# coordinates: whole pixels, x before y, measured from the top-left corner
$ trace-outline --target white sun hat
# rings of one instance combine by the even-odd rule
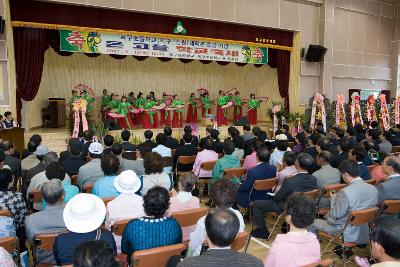
[[[141,185],[141,182],[139,178],[136,173],[132,170],[128,170],[121,172],[114,180],[114,186],[118,192],[130,194],[133,194],[140,190]]]
[[[104,220],[105,219],[106,211],[105,205],[102,199],[92,194],[80,193],[72,198],[67,204],[64,210],[63,214],[63,218],[67,229],[72,232],[79,233],[87,233],[95,230],[100,227]]]
[[[275,137],[276,140],[287,141],[288,139],[286,135],[284,134],[280,134]]]

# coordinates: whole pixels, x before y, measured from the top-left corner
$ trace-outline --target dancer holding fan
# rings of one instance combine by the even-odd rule
[[[156,102],[151,100],[151,99],[148,95],[146,98],[146,102],[144,103],[143,108],[145,109],[143,113],[143,120],[142,125],[144,129],[158,128],[158,118],[156,110],[153,108],[156,106]]]
[[[133,127],[133,123],[130,116],[129,112],[132,107],[131,103],[127,102],[127,98],[124,96],[122,96],[121,100],[118,104],[118,107],[108,114],[113,117],[118,118],[118,122],[121,129],[132,129]],[[112,112],[113,113],[117,114],[113,116]]]
[[[171,107],[174,108],[173,112],[172,127],[175,128],[179,128],[183,127],[183,116],[182,111],[183,113],[182,106],[185,104],[180,100],[178,95],[175,95],[174,99],[172,103]]]
[[[247,115],[248,119],[250,125],[256,125],[257,123],[257,108],[259,108],[262,101],[261,99],[256,99],[255,95],[253,92],[250,96],[250,99],[247,101],[248,109]]]
[[[102,116],[103,120],[106,116],[107,112],[105,109],[110,101],[111,101],[111,96],[108,95],[108,93],[107,89],[103,89],[103,94],[101,98],[101,102]]]
[[[197,123],[197,112],[198,102],[196,98],[195,100],[195,93],[191,93],[189,100],[189,104],[188,109],[186,123]]]
[[[212,101],[209,98],[209,93],[207,89],[201,88],[196,91],[199,92],[200,96],[202,112],[202,116],[204,119],[205,115],[206,114],[211,114]]]
[[[219,96],[217,100],[217,121],[218,125],[227,125],[227,107],[229,107],[228,104],[230,100],[230,96],[225,94],[221,89],[219,92]]]
[[[240,99],[240,94],[238,90],[233,97],[232,100],[233,100],[233,104],[234,106],[232,119],[233,123],[234,123],[242,118],[242,108],[243,102],[241,98]]]
[[[146,103],[146,99],[143,98],[143,93],[141,92],[139,92],[136,99],[135,104],[136,108],[141,109],[139,108],[143,108],[144,104]],[[134,115],[134,124],[140,126],[142,126],[143,122],[143,112],[141,112]]]

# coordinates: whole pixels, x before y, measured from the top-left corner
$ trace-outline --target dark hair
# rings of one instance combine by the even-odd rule
[[[62,181],[64,180],[66,173],[66,172],[62,163],[58,161],[57,162],[53,162],[49,163],[46,167],[45,173],[47,178],[50,180],[54,179],[58,179]]]
[[[69,150],[72,155],[77,156],[81,154],[83,145],[82,144],[82,143],[78,141],[80,140],[74,139],[70,139],[74,141],[71,141],[69,146]]]
[[[106,241],[102,240],[95,240],[83,242],[76,247],[74,251],[73,258],[73,266],[76,267],[118,267],[119,265],[116,259],[113,251]]]
[[[389,218],[384,217],[377,219],[376,223],[371,235],[371,240],[379,244],[384,248],[385,254],[397,260],[400,260],[400,220]]]
[[[297,157],[297,161],[300,167],[303,169],[308,171],[312,166],[314,162],[314,160],[312,156],[306,153],[300,153]]]
[[[387,166],[392,167],[396,173],[400,173],[400,162],[398,157],[396,156],[389,156],[391,157],[387,157],[386,161],[385,161]]]
[[[213,143],[212,139],[208,138],[206,138],[203,144],[203,148],[207,150],[212,150],[213,148]]]
[[[83,136],[86,141],[90,141],[92,140],[94,135],[92,131],[91,130],[87,130],[83,132]]]
[[[347,133],[351,136],[355,136],[356,132],[355,128],[351,126],[348,126],[347,129]]]
[[[246,124],[243,126],[243,130],[246,131],[251,131],[251,129],[250,125]]]
[[[366,133],[374,140],[378,140],[380,135],[380,130],[376,128],[372,128],[374,129],[368,129]]]
[[[121,133],[121,137],[123,141],[129,141],[131,135],[130,131],[126,130],[123,130]]]
[[[235,148],[242,149],[244,148],[244,140],[242,136],[238,135],[237,135],[233,137],[233,141]]]
[[[289,125],[285,124],[283,124],[281,128],[282,128],[287,132],[289,132],[290,128],[289,129]]]
[[[288,199],[285,206],[285,212],[287,215],[291,215],[291,221],[294,226],[298,228],[304,229],[311,225],[314,221],[315,216],[316,212],[316,206],[314,200],[308,197],[303,193],[298,192],[292,194]]]
[[[169,207],[169,201],[170,199],[168,190],[164,188],[159,186],[155,186],[147,191],[147,192],[143,198],[143,205],[146,215],[151,216],[152,216],[157,219],[158,218],[162,218]]]
[[[321,137],[317,134],[313,134],[315,133],[312,134],[308,137],[309,141],[310,139],[313,145],[317,145],[318,141],[320,138]]]
[[[165,145],[165,144],[167,141],[167,136],[163,133],[159,133],[158,135],[157,133],[156,139],[156,143],[159,145]]]
[[[235,148],[235,147],[232,141],[230,140],[225,140],[223,144],[223,150],[224,154],[229,155],[230,155],[234,152]]]
[[[6,111],[4,114],[4,117],[6,117],[12,114],[10,111]]]
[[[261,141],[257,139],[254,139],[251,143],[252,151],[257,151],[259,147],[261,147],[263,145]]]
[[[351,154],[354,156],[356,156],[356,160],[360,162],[363,161],[363,160],[365,156],[366,150],[363,148],[359,146],[357,147],[356,147],[351,150]]]
[[[7,151],[14,147],[13,143],[10,141],[6,140],[2,142],[1,145],[2,149],[5,151]]]
[[[288,166],[293,166],[295,163],[296,159],[296,155],[295,153],[291,151],[286,151],[288,152],[285,152],[283,156],[282,161],[284,163]]]
[[[164,133],[167,137],[172,135],[172,131],[171,127],[165,127],[164,129]]]
[[[101,168],[106,176],[113,176],[117,174],[119,169],[120,162],[117,156],[116,156],[112,154],[106,154],[108,155],[104,155],[101,159]]]
[[[342,174],[347,172],[351,177],[356,177],[360,176],[360,169],[358,163],[355,161],[349,160],[345,160],[340,163],[338,167],[339,170]]]
[[[257,126],[254,126],[252,130],[252,133],[256,136],[258,136],[260,134],[261,130],[262,129]]]
[[[122,154],[123,148],[121,144],[113,144],[111,148],[112,154],[115,154],[113,155],[118,156]]]
[[[38,146],[39,145],[35,142],[32,141],[28,142],[28,150],[31,154],[35,152]]]
[[[348,139],[344,137],[339,139],[338,144],[340,148],[341,151],[348,152],[350,148],[350,144]]]
[[[257,151],[257,157],[260,162],[269,162],[270,156],[270,151],[265,147],[261,146]]]
[[[322,151],[318,154],[317,158],[322,160],[327,163],[330,163],[330,161],[332,157],[331,153],[328,151]]]
[[[197,179],[195,175],[191,172],[185,172],[180,176],[179,181],[180,185],[182,186],[182,190],[186,192],[191,192],[196,184],[197,183]]]
[[[282,134],[284,134],[282,130],[279,129],[275,131],[275,136]]]
[[[359,133],[364,133],[364,130],[362,125],[360,124],[355,124],[355,126],[354,127],[356,132]]]
[[[300,143],[304,147],[306,143],[306,136],[304,132],[299,132],[296,134],[296,138]]]
[[[187,125],[184,127],[184,133],[188,133],[191,134],[192,132],[192,130],[191,126]]]
[[[151,139],[153,136],[153,132],[150,130],[146,130],[144,133],[145,138],[147,139]]]
[[[318,134],[323,134],[321,135],[325,134],[325,132],[323,126],[317,126],[315,129]]]
[[[215,182],[211,188],[210,196],[213,201],[217,207],[224,208],[228,208],[232,207],[235,203],[236,202],[237,186],[230,180],[225,178],[221,178]]]
[[[229,210],[225,210],[217,209],[216,211],[208,213],[205,219],[205,226],[207,235],[210,241],[215,245],[219,247],[226,247],[230,245],[234,241],[236,237],[240,227],[240,223],[237,217],[233,212]]]
[[[391,134],[389,131],[384,131],[382,134],[386,140],[390,140],[392,135]]]
[[[325,151],[329,151],[330,143],[329,139],[325,137],[321,138],[318,141],[318,146],[319,146],[321,150]]]
[[[145,174],[161,173],[163,170],[163,159],[160,154],[159,154],[155,152],[149,152],[145,155],[143,165],[144,163]]]
[[[288,141],[286,140],[277,140],[276,145],[277,143],[277,149],[281,151],[286,151],[288,147]]]
[[[376,121],[372,121],[370,125],[372,128],[378,128],[379,127],[379,123]]]
[[[215,129],[211,129],[210,131],[210,135],[212,139],[218,140],[219,132],[219,131]]]
[[[345,133],[343,129],[339,128],[336,130],[337,137],[338,136],[340,138],[344,137]]]
[[[233,138],[236,136],[240,135],[240,133],[234,126],[230,126],[229,128],[228,126],[228,131],[229,135]]]
[[[142,145],[138,147],[138,149],[142,158],[144,158],[145,157],[147,153],[152,151],[152,147],[149,145]]]
[[[4,151],[1,149],[0,150],[0,163],[4,162],[6,156],[5,155]]]
[[[105,145],[105,146],[109,147],[113,145],[114,141],[114,137],[112,136],[107,134],[107,135],[104,136],[103,141]]]
[[[192,134],[188,133],[186,133],[183,135],[183,139],[185,143],[191,143],[193,139],[193,138]]]
[[[30,141],[36,143],[38,145],[40,145],[42,141],[42,137],[38,134],[34,134],[30,137]]]
[[[0,172],[0,191],[8,191],[9,184],[11,183],[13,178],[12,175],[12,171],[8,169],[1,169]]]

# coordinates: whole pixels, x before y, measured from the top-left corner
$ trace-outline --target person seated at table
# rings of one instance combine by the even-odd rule
[[[82,193],[77,195],[68,202],[63,211],[63,217],[66,227],[69,232],[58,235],[55,239],[53,247],[53,251],[56,263],[61,266],[73,264],[73,254],[76,248],[82,243],[86,241],[103,240],[109,245],[115,255],[117,251],[114,238],[111,232],[101,227],[101,226],[105,219],[106,209],[103,200],[92,194]]]
[[[101,168],[105,176],[101,178],[94,183],[92,194],[96,195],[101,198],[113,197],[117,197],[120,193],[119,193],[114,186],[114,181],[117,175],[119,168],[120,164],[119,160],[116,155],[111,154],[107,154],[102,157],[101,162]]]
[[[182,231],[178,222],[174,218],[166,217],[166,212],[169,207],[169,201],[170,199],[168,190],[162,187],[156,186],[147,191],[143,199],[144,203],[143,205],[146,216],[131,220],[127,225],[122,236],[121,247],[122,253],[128,254],[128,259],[130,259],[132,254],[136,251],[170,245],[177,244],[182,242]]]
[[[10,129],[14,128],[19,127],[17,122],[13,117],[11,112],[10,111],[6,111],[4,114],[4,120],[2,122],[2,128],[5,129]]]
[[[285,234],[278,234],[272,244],[267,257],[264,262],[264,266],[269,267],[294,266],[302,266],[320,261],[321,257],[320,246],[318,239],[315,235],[307,231],[307,228],[313,223],[316,211],[316,206],[313,200],[304,195],[304,193],[293,193],[287,201],[285,207],[285,217],[286,223],[290,225],[290,231]],[[291,253],[285,253],[289,251]]]
[[[170,205],[167,211],[167,216],[172,216],[174,212],[189,210],[197,208],[200,208],[200,201],[198,197],[193,196],[191,192],[195,189],[195,187],[197,180],[193,173],[187,172],[180,176],[179,180],[178,193],[173,189],[170,200]],[[182,236],[183,236],[182,240],[185,241],[189,240],[190,233],[194,230],[195,226],[182,227]]]
[[[192,170],[193,166],[192,164],[186,164],[186,165],[178,163],[178,158],[181,156],[192,156],[197,155],[198,151],[198,148],[194,146],[192,141],[194,137],[190,134],[185,133],[183,137],[184,143],[183,145],[177,148],[173,158],[173,164],[174,168],[177,167],[176,171],[184,172],[188,172]]]
[[[224,156],[220,159],[218,159],[213,169],[212,174],[212,182],[214,182],[217,180],[222,178],[224,174],[224,170],[230,168],[240,168],[240,161],[237,157],[232,155],[234,151],[234,145],[232,141],[230,140],[225,140],[223,144],[223,148]],[[238,178],[233,179],[235,183],[239,183],[241,177],[236,177]]]
[[[107,267],[119,267],[120,265],[116,258],[116,255],[112,248],[105,241],[101,240],[95,240],[91,241],[87,241],[82,243],[78,246],[76,248],[73,255],[73,267],[86,267],[90,266]]]
[[[211,177],[212,173],[212,171],[205,170],[201,169],[201,164],[205,162],[218,160],[218,153],[216,153],[213,149],[212,151],[213,146],[213,142],[210,138],[206,138],[203,143],[203,147],[204,149],[202,151],[198,152],[193,166],[193,173],[198,177],[203,177],[208,178],[206,177]]]
[[[164,164],[163,158],[158,153],[154,152],[150,152],[145,155],[144,162],[145,175],[140,177],[142,183],[142,187],[140,193],[143,197],[147,192],[147,191],[155,186],[163,187],[169,191],[171,189],[172,185],[171,179],[169,175],[165,173],[163,168]]]

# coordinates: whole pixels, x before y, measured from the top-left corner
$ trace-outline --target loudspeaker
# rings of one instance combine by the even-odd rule
[[[240,119],[235,121],[234,124],[236,126],[241,126],[248,125],[248,120],[247,116],[245,116],[241,118]]]
[[[306,55],[305,60],[309,62],[319,62],[323,61],[324,55],[326,54],[327,50],[328,49],[320,45],[309,45],[309,47]]]

